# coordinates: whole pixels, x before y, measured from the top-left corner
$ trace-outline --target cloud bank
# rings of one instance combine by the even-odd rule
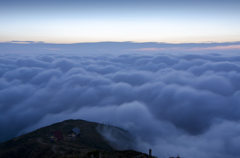
[[[239,148],[240,144],[240,53],[189,53],[158,53],[153,54],[120,54],[116,55],[102,54],[97,55],[57,54],[0,54],[0,61],[0,138],[1,142],[43,126],[67,119],[84,119],[92,121],[109,123],[127,130],[136,136],[137,141],[133,148],[146,153],[150,147],[153,151],[153,155],[160,157],[176,156],[178,153],[181,157],[212,158],[236,158],[240,156]]]

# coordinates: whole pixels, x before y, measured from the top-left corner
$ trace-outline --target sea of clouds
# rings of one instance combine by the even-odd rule
[[[108,122],[112,125],[120,127],[127,130],[138,139],[133,149],[147,153],[150,147],[155,155],[159,157],[180,156],[184,158],[235,158],[240,157],[240,53],[229,54],[225,53],[154,53],[150,54],[138,53],[118,54],[80,55],[76,54],[59,54],[55,53],[49,54],[0,54],[0,143],[19,135],[53,123],[69,119],[83,119],[98,122]]]

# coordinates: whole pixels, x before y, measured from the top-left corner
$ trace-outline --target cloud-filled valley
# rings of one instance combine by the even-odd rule
[[[137,142],[134,148],[146,153],[149,148],[153,148],[153,155],[160,157],[176,156],[178,153],[181,157],[212,158],[236,158],[240,156],[240,60],[239,53],[185,53],[159,53],[155,52],[150,54],[137,53],[127,54],[103,54],[96,55],[44,53],[28,54],[0,54],[0,61],[0,142],[5,141],[26,132],[66,119],[84,119],[99,122],[108,122],[113,125],[126,129],[137,137]]]

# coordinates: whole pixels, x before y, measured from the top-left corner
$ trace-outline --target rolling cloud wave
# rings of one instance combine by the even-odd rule
[[[125,129],[137,136],[138,143],[133,147],[146,153],[149,147],[153,149],[153,153],[159,157],[178,154],[183,157],[210,158],[225,158],[223,157],[236,158],[240,156],[239,148],[240,144],[240,61],[239,54],[226,55],[222,54],[189,54],[183,53],[143,55],[139,54],[105,55],[90,56],[84,55],[31,54],[23,55],[0,55],[0,125],[1,129],[0,140],[5,141],[18,135],[55,122],[67,119],[83,119],[100,122],[107,122]]]

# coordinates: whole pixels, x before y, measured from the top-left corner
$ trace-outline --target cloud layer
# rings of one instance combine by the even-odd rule
[[[160,157],[176,156],[178,154],[183,157],[210,158],[236,158],[240,156],[239,148],[240,142],[240,54],[220,54],[214,53],[192,54],[188,52],[179,54],[175,53],[157,53],[149,55],[138,54],[104,55],[106,54],[96,55],[28,54],[4,54],[0,55],[0,138],[2,142],[18,135],[52,123],[68,119],[85,119],[90,121],[105,122],[128,130],[138,138],[134,148],[143,152],[147,152],[149,148],[153,148],[153,155]]]

